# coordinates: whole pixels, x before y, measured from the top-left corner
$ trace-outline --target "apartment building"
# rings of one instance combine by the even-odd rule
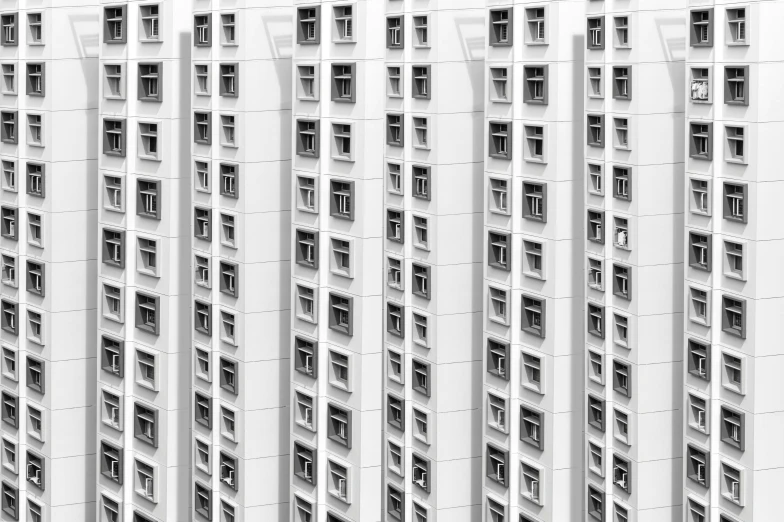
[[[584,336],[581,329],[567,326],[581,323],[584,289],[579,277],[582,255],[582,222],[579,210],[582,206],[582,97],[573,86],[582,85],[584,2],[568,0],[533,3],[488,1],[486,14],[485,121],[483,141],[486,159],[482,195],[485,211],[483,238],[484,267],[483,290],[483,415],[481,419],[483,462],[482,472],[483,521],[578,521],[582,512],[582,359]]]
[[[292,519],[301,522],[313,520],[346,521],[380,520],[382,393],[381,285],[383,104],[383,46],[384,2],[324,2],[296,2],[293,21],[292,128],[291,309],[291,419],[290,430]]]
[[[784,12],[784,2],[710,2],[691,5],[686,15],[686,110],[684,159],[687,171],[683,181],[685,220],[682,254],[685,264],[684,368],[683,519],[689,522],[745,522],[778,519],[776,497],[769,488],[784,481],[784,458],[780,450],[784,396],[779,387],[782,364],[780,320],[784,290],[772,259],[781,259],[783,233],[776,211],[784,185],[775,154],[782,136],[784,115],[778,99],[777,79],[782,73],[779,20]]]
[[[484,81],[484,6],[477,2],[461,1],[445,2],[385,1],[381,39],[385,46],[381,91],[375,97],[384,100],[384,129],[378,138],[384,143],[383,184],[383,269],[386,273],[383,288],[383,393],[386,418],[383,427],[383,521],[468,521],[481,519],[480,473],[481,365],[481,183]]]
[[[190,167],[191,258],[193,345],[191,359],[192,414],[191,466],[193,515],[187,519],[197,521],[289,521],[290,326],[291,114],[291,66],[293,13],[292,2],[214,3],[198,0],[193,2],[190,77],[192,163]]]
[[[188,145],[191,129],[188,91],[190,83],[190,26],[184,1],[151,3],[135,1],[126,3],[102,3],[98,9],[100,25],[97,129],[93,138],[98,149],[97,238],[98,271],[97,391],[97,507],[93,516],[102,521],[129,520],[140,522],[189,519],[190,493],[190,400],[190,271],[183,268],[190,266],[189,188],[191,163]]]
[[[585,23],[585,191],[584,195],[586,299],[585,304],[585,465],[586,489],[584,493],[587,520],[681,521],[682,362],[682,338],[683,304],[680,298],[683,282],[682,232],[683,216],[683,161],[684,79],[686,1],[680,0],[631,5],[614,2],[588,1]]]
[[[2,355],[0,379],[2,449],[0,474],[2,494],[1,520],[41,521],[93,519],[94,508],[96,394],[94,384],[96,357],[94,341],[96,303],[95,288],[96,251],[94,235],[79,233],[95,229],[96,215],[97,148],[93,138],[97,123],[98,22],[95,2],[74,2],[68,7],[21,1],[0,8],[0,65],[3,74],[0,83],[0,157],[2,176],[0,192],[2,273],[0,335]],[[85,130],[80,133],[71,132],[75,126]]]

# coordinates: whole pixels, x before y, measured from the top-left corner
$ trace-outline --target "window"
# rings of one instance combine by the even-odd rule
[[[221,44],[225,46],[233,46],[237,45],[237,30],[236,15],[233,13],[221,13]]]
[[[125,157],[126,151],[126,133],[125,120],[119,120],[104,118],[103,122],[104,130],[103,153],[106,155],[112,155],[121,157]]]
[[[625,348],[630,348],[629,339],[629,318],[625,316],[616,313],[614,315],[616,335],[615,343]]]
[[[507,418],[507,404],[505,399],[492,393],[488,393],[488,416],[487,421],[489,426],[501,432],[506,433],[508,428]]]
[[[43,125],[43,114],[32,114],[28,113],[27,118],[27,125],[28,131],[27,138],[27,142],[29,146],[44,147],[44,137],[45,135]]]
[[[629,494],[631,493],[632,472],[632,465],[630,461],[616,453],[613,456],[613,484]]]
[[[160,198],[161,180],[138,179],[137,184],[137,215],[160,220]]]
[[[414,452],[412,455],[412,483],[429,493],[430,491],[430,461],[424,457]]]
[[[746,149],[745,142],[746,128],[739,126],[725,126],[726,143],[725,146],[725,161],[732,163],[739,163],[743,164],[747,163],[747,157],[745,153]]]
[[[490,67],[490,99],[494,102],[507,103],[511,102],[511,97],[512,93],[511,84],[512,79],[509,73],[511,67]]]
[[[490,320],[507,326],[509,321],[508,310],[508,298],[507,293],[505,290],[493,287],[488,288],[489,307],[488,312]],[[504,375],[502,373],[498,375]]]
[[[337,124],[332,124],[333,135],[332,158],[341,161],[353,161],[353,150],[351,141],[352,137],[352,124],[345,124],[341,123]]]
[[[412,361],[412,389],[430,398],[431,391],[430,376],[431,375],[430,368],[430,364],[424,362],[415,358]]]
[[[545,126],[533,125],[524,125],[525,141],[524,156],[526,161],[532,162],[547,163],[547,129]]]
[[[356,63],[338,63],[332,65],[332,77],[331,100],[335,102],[345,102],[354,103],[356,100]]]
[[[414,237],[414,246],[424,250],[429,250],[428,218],[414,215],[413,217]]]
[[[710,272],[712,267],[712,236],[709,234],[703,234],[695,232],[689,232],[689,266],[698,270]]]
[[[403,92],[402,88],[403,82],[403,71],[402,67],[398,65],[387,66],[387,93],[388,97],[403,97]]]
[[[334,442],[350,449],[352,445],[352,422],[351,424],[352,410],[338,406],[333,403],[327,403],[328,429],[328,438]]]
[[[235,124],[236,118],[234,115],[220,114],[221,128],[221,145],[227,147],[237,147],[237,137],[236,133],[237,127]]]
[[[525,27],[525,41],[526,45],[540,45],[547,44],[549,35],[547,28],[546,6],[526,8],[525,13],[526,22]]]
[[[208,241],[211,241],[211,226],[212,210],[206,208],[194,207],[194,237],[201,239]]]
[[[329,480],[327,488],[329,494],[350,505],[350,494],[351,486],[349,482],[349,468],[338,463],[329,458],[327,462]]]
[[[604,122],[605,116],[602,114],[587,114],[587,145],[595,147],[604,148]]]
[[[104,390],[102,392],[102,423],[119,431],[123,431],[123,410],[122,405],[124,399],[113,391]]]
[[[687,413],[689,426],[694,429],[703,433],[708,434],[710,424],[708,419],[709,413],[708,404],[706,399],[690,393],[689,392],[688,397],[689,404]]]
[[[544,412],[524,405],[520,407],[521,420],[520,429],[520,440],[525,443],[534,447],[540,450],[544,450],[544,425],[545,417]]]
[[[613,294],[619,297],[627,300],[631,300],[632,292],[632,267],[615,263],[613,265]]]
[[[689,70],[691,71],[690,94],[691,101],[694,103],[711,103],[712,101],[711,91],[712,79],[712,69],[703,67],[693,67]]]
[[[45,458],[42,456],[28,450],[27,453],[27,458],[26,481],[36,486],[41,491],[45,490],[46,479],[45,474]]]
[[[387,145],[402,147],[404,144],[404,137],[403,116],[400,114],[387,114]]]
[[[239,269],[237,264],[224,261],[220,261],[220,292],[234,297],[238,297],[238,286],[237,282]]]
[[[149,464],[137,458],[134,462],[135,466],[134,481],[134,490],[136,494],[152,502],[157,502],[157,466]]]
[[[613,387],[614,391],[630,399],[632,394],[631,379],[631,365],[617,359],[613,361]]]
[[[741,451],[745,451],[745,413],[740,412],[722,405],[720,409],[720,435],[721,441]]]
[[[210,64],[194,64],[194,72],[195,76],[194,81],[194,86],[196,95],[203,96],[208,96],[211,94],[210,75]]]
[[[511,238],[511,234],[507,233],[494,232],[490,231],[488,234],[488,265],[502,270],[511,271],[511,252],[510,248]]]
[[[125,182],[123,178],[116,176],[109,176],[105,175],[103,178],[104,189],[103,208],[113,212],[125,212],[125,198],[123,190]]]
[[[308,7],[301,7],[297,9],[297,17],[298,21],[297,28],[297,43],[301,45],[316,45],[320,43],[320,6],[310,6]]]
[[[29,309],[27,311],[27,327],[28,325],[27,339],[37,344],[43,345],[45,340],[43,326],[43,314]]]
[[[18,111],[13,111],[5,110],[0,112],[0,118],[2,121],[2,127],[0,130],[0,141],[5,143],[16,144],[18,143],[18,138],[16,126]]]
[[[613,98],[624,100],[632,100],[632,66],[625,66],[623,67],[613,67]]]
[[[748,27],[747,22],[747,8],[743,7],[738,8],[728,8],[726,12],[728,28],[727,37],[727,45],[749,45],[747,37],[747,31]]]
[[[194,348],[195,361],[194,370],[198,378],[207,382],[211,382],[210,367],[211,369],[211,355],[208,350],[197,347]]]
[[[103,522],[118,522],[120,520],[120,515],[122,511],[121,501],[112,497],[104,491],[101,495],[101,508],[100,512],[103,513],[101,520]],[[135,520],[132,522],[145,522],[140,519],[139,520]]]
[[[317,183],[317,178],[306,176],[297,176],[298,189],[297,194],[297,208],[302,211],[312,213],[318,213]]]
[[[104,7],[104,43],[113,44],[126,43],[127,36],[126,31],[126,5],[116,5],[114,6],[108,6]]]
[[[600,16],[596,17],[587,17],[587,49],[592,50],[603,50],[605,46],[604,30],[605,20],[605,16]]]
[[[45,362],[35,357],[27,356],[27,387],[41,394],[45,394],[45,383],[46,379],[45,372]]]
[[[194,303],[194,327],[196,331],[206,335],[211,335],[211,326],[212,328],[211,316],[212,308],[210,304],[196,300]]]
[[[512,156],[511,142],[511,123],[507,122],[493,122],[491,121],[489,125],[489,155],[494,158],[511,160]]]
[[[395,210],[387,210],[387,239],[399,243],[404,243],[404,235],[403,212]]]
[[[209,520],[211,520],[212,514],[212,490],[208,487],[196,481],[194,485],[194,492],[195,496],[194,503],[194,509],[196,513]]]
[[[494,9],[490,11],[490,25],[489,42],[490,46],[511,46],[513,42],[513,11],[510,7],[506,9]]]
[[[429,37],[428,33],[429,17],[426,15],[417,15],[413,16],[414,36],[414,41],[413,46],[416,48],[430,47]]]
[[[7,378],[12,381],[18,381],[17,368],[17,351],[13,348],[4,346],[2,349],[2,361],[0,361],[2,365],[2,376]]]
[[[491,213],[509,215],[509,182],[505,179],[490,178],[490,200],[489,209]]]
[[[589,379],[597,384],[604,385],[604,355],[589,349],[587,352],[588,356],[588,361],[587,370]]]
[[[297,299],[295,303],[297,318],[310,323],[317,324],[318,312],[318,306],[316,302],[316,293],[315,289],[304,285],[296,285],[296,295]]]
[[[140,35],[140,40],[155,42],[161,41],[160,26],[159,4],[149,4],[147,5],[140,5],[141,28]]]
[[[687,477],[691,480],[706,488],[709,488],[710,470],[710,456],[709,452],[698,447],[692,444],[687,444],[686,450],[687,452]]]
[[[587,322],[588,333],[589,333],[597,337],[604,338],[604,313],[605,309],[604,306],[598,304],[588,303],[587,308],[588,319]]]
[[[588,394],[588,424],[593,427],[602,432],[605,432],[605,401],[591,394]]]
[[[387,507],[387,513],[392,517],[402,522],[404,519],[404,506],[403,504],[404,492],[388,484],[387,489],[386,501]]]
[[[122,448],[103,440],[101,442],[101,475],[122,486],[124,473],[123,475],[124,451]]]
[[[333,11],[335,26],[335,35],[333,39],[336,43],[350,43],[355,41],[354,32],[354,26],[353,5],[339,5],[333,7]]]
[[[349,355],[338,352],[334,350],[329,350],[329,381],[332,386],[351,393],[350,362]]]
[[[0,85],[0,92],[7,95],[15,95],[17,92],[16,67],[16,63],[2,63],[2,82]]]
[[[688,373],[705,381],[710,382],[711,357],[711,346],[693,339],[688,339],[687,347],[688,353]]]
[[[615,423],[614,438],[622,442],[627,445],[630,445],[629,426],[629,418],[628,414],[614,408]]]
[[[301,156],[306,156],[315,158],[319,158],[319,122],[316,120],[297,120],[298,139],[296,143],[297,149],[297,154]]]
[[[299,495],[295,494],[294,502],[296,507],[295,511],[297,515],[295,518],[295,522],[310,522],[315,519],[313,514],[316,510],[313,505],[310,501],[300,497]]]
[[[236,237],[237,239],[236,230],[236,220],[234,215],[220,213],[221,225],[221,243],[226,246],[233,248],[237,248]]]
[[[120,268],[124,268],[124,249],[125,233],[126,232],[104,228],[103,231],[103,252],[102,259],[104,264],[112,265]]]
[[[616,149],[627,150],[631,149],[629,133],[630,129],[629,118],[613,118],[615,128],[614,145]]]
[[[30,212],[27,213],[28,222],[28,244],[42,248],[44,247],[43,240],[43,224],[41,215]]]
[[[587,240],[595,243],[604,244],[604,223],[605,215],[604,211],[596,210],[588,210],[587,213],[588,226],[587,229]]]
[[[2,411],[0,412],[3,422],[11,426],[15,429],[18,428],[18,410],[19,412],[18,403],[18,397],[7,392],[3,391],[1,395],[2,399]]]
[[[429,300],[431,295],[431,268],[430,266],[417,263],[412,263],[412,293],[418,296]]]
[[[722,295],[722,331],[729,334],[745,339],[746,337],[746,300],[726,295]]]
[[[414,148],[425,149],[430,149],[429,141],[430,137],[429,130],[429,125],[430,119],[427,117],[420,117],[414,116],[412,119],[412,124],[414,129],[413,140],[412,144]]]
[[[692,213],[710,216],[711,214],[711,207],[710,202],[711,198],[710,185],[710,181],[697,178],[691,178],[690,181],[691,192],[690,205],[690,210]]]
[[[588,443],[588,468],[591,472],[600,477],[604,477],[603,448],[600,443],[596,443],[589,440]]]
[[[138,403],[134,403],[134,437],[154,447],[158,448],[158,410]]]
[[[492,339],[488,339],[487,346],[487,372],[500,378],[508,381],[510,377],[509,367],[510,357],[508,344],[499,342]]]
[[[414,65],[412,68],[412,97],[416,99],[431,99],[431,65]]]
[[[112,338],[105,335],[101,337],[101,366],[104,371],[115,375],[122,378],[124,374],[124,341]]]
[[[338,180],[332,179],[330,183],[331,198],[330,199],[330,215],[336,218],[354,220],[354,205],[352,200],[354,199],[354,181],[348,181]]]
[[[723,187],[723,218],[728,220],[747,223],[748,217],[746,211],[748,205],[747,196],[748,193],[746,185],[725,182]]]
[[[721,354],[721,362],[722,366],[721,383],[722,387],[739,394],[743,395],[745,388],[745,368],[744,359],[725,352]]]
[[[689,142],[689,156],[693,158],[711,161],[713,158],[713,122],[704,123],[700,122],[693,122],[690,124],[691,132],[691,139]]]
[[[393,257],[387,257],[387,282],[388,286],[395,288],[402,291],[404,287],[403,269],[403,265],[401,260]]]
[[[228,486],[235,491],[238,491],[238,474],[239,459],[225,452],[221,451],[219,455],[220,473],[220,481]]]
[[[343,333],[349,336],[353,336],[353,298],[338,294],[330,293],[329,298],[330,313],[329,316],[329,325],[330,329]]]
[[[537,104],[548,105],[548,65],[541,65],[533,66],[524,66],[525,89],[524,90],[524,102],[530,104]]]
[[[387,464],[390,471],[401,477],[404,477],[403,454],[402,447],[398,443],[388,440]]]
[[[197,47],[211,47],[212,39],[211,35],[212,13],[208,13],[204,14],[194,14],[194,28],[193,32],[194,36],[194,45]]]
[[[142,101],[162,101],[162,90],[163,62],[155,63],[139,63],[138,76],[138,99]]]
[[[536,504],[541,505],[543,501],[542,485],[543,471],[536,467],[525,462],[521,462],[521,496]]]
[[[30,96],[45,96],[45,63],[32,63],[28,62],[26,65],[26,75],[27,81],[26,90],[26,94]]]
[[[743,490],[743,472],[734,465],[722,460],[720,464],[721,470],[721,496],[732,502],[742,507],[745,503],[745,496]]]
[[[621,16],[619,17],[614,17],[615,29],[615,48],[631,48],[630,31],[629,16]]]
[[[713,17],[714,9],[706,9],[692,10],[690,24],[691,29],[690,34],[690,45],[693,47],[713,47]]]
[[[295,349],[295,370],[312,378],[317,378],[317,357],[318,353],[315,342],[295,335],[294,345]]]
[[[401,306],[391,303],[387,303],[387,332],[398,337],[404,337],[404,330],[405,326],[404,324],[403,309]]]
[[[724,241],[724,248],[725,252],[724,263],[724,275],[730,277],[738,279],[745,280],[745,275],[743,265],[744,264],[743,257],[744,245],[733,241]]]
[[[105,78],[104,85],[104,98],[111,99],[125,99],[125,77],[123,64],[104,64],[104,71]]]
[[[296,239],[297,243],[296,254],[296,264],[308,267],[318,270],[319,246],[319,234],[315,231],[310,231],[303,229],[296,229]]]
[[[725,66],[725,87],[724,91],[725,95],[724,104],[749,105],[748,98],[749,87],[747,83],[749,76],[749,65],[744,66]]]
[[[541,338],[545,338],[545,323],[546,301],[542,298],[523,294],[521,297],[522,304],[521,325],[521,330]]]
[[[0,303],[2,310],[2,330],[10,333],[14,335],[18,335],[18,303],[5,300],[1,300]]]
[[[13,160],[1,160],[2,176],[2,189],[11,192],[17,192],[17,161]]]
[[[387,348],[387,375],[390,380],[403,384],[404,383],[403,360],[402,355],[398,352]]]
[[[27,263],[27,283],[26,288],[27,292],[43,297],[45,294],[45,264],[39,262],[28,260]]]
[[[705,326],[710,326],[710,300],[708,292],[698,288],[690,287],[690,312],[689,317],[691,321],[701,324]]]
[[[387,394],[387,423],[392,426],[402,431],[405,431],[405,419],[403,413],[404,403],[403,399],[391,394]]]
[[[196,143],[200,143],[208,146],[212,141],[212,112],[197,112],[199,111],[193,113],[193,141]]]
[[[404,49],[404,20],[403,16],[392,16],[386,18],[386,24],[387,28],[386,33],[386,47],[389,49]]]
[[[523,189],[524,201],[522,217],[525,219],[537,221],[544,223],[547,221],[547,183],[523,182]]]
[[[499,448],[491,444],[487,444],[486,449],[486,476],[491,480],[505,487],[509,486],[508,470],[509,452]]]
[[[145,294],[137,291],[136,296],[136,328],[146,331],[155,335],[159,335],[159,297]]]
[[[603,71],[603,67],[599,66],[600,67],[588,67],[587,73],[588,85],[588,98],[604,98]]]

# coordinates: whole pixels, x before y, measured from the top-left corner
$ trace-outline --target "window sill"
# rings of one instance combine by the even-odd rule
[[[28,147],[45,148],[45,146],[43,143],[37,142],[39,143],[33,142],[27,142]]]
[[[140,274],[152,277],[158,278],[160,277],[156,271],[149,270],[145,269],[137,269],[137,272]]]
[[[704,105],[708,105],[712,104],[712,100],[710,99],[706,100],[694,99],[690,99],[691,103],[696,104]]]
[[[595,142],[590,142],[589,141],[588,146],[598,148],[604,148],[604,144],[603,143]]]
[[[604,382],[601,379],[594,376],[589,376],[589,380],[597,384],[604,386]]]
[[[533,384],[527,383],[522,383],[522,387],[539,395],[544,395],[544,392],[541,387]]]
[[[305,422],[301,420],[297,420],[295,423],[302,428],[306,430],[311,432],[316,433],[316,428],[311,425],[306,424]]]
[[[222,342],[232,346],[237,346],[237,343],[235,339],[223,336],[221,336],[220,340]]]
[[[732,164],[742,165],[746,165],[749,163],[748,162],[745,158],[741,159],[733,158],[725,158],[725,162]]]
[[[221,46],[224,47],[239,47],[239,44],[236,42],[221,42]]]
[[[724,493],[720,494],[725,500],[743,508],[744,504],[737,500],[733,498],[730,494]]]
[[[615,344],[625,349],[630,349],[628,342],[621,341],[617,340],[615,340],[614,343]]]
[[[143,160],[161,162],[161,158],[156,156],[148,155],[139,155],[138,157]]]
[[[709,435],[709,433],[706,429],[699,427],[699,425],[690,422],[688,426],[698,432],[702,433],[706,435]]]
[[[332,43],[337,44],[355,44],[357,43],[356,40],[349,40],[337,39],[333,39]]]
[[[545,46],[549,45],[549,41],[541,41],[541,42],[530,40],[532,41],[524,41],[525,45],[530,46]]]
[[[724,272],[724,274],[727,278],[734,279],[736,280],[745,282],[746,281],[746,277],[742,274],[738,274],[730,272]]]
[[[628,437],[626,438],[615,435],[614,434],[614,439],[620,442],[626,446],[630,446]]]
[[[331,158],[336,161],[349,162],[355,162],[354,158],[350,156],[332,155]]]
[[[5,280],[1,282],[4,285],[13,288],[17,288],[18,286],[18,285],[12,282]]]
[[[504,319],[497,317],[489,317],[489,321],[505,326],[509,326],[508,321]]]
[[[722,328],[722,332],[742,339],[745,339],[745,332],[729,328]]]
[[[337,269],[331,269],[330,272],[336,276],[351,279],[353,279],[353,275],[349,272],[341,271]]]
[[[148,389],[152,391],[158,391],[157,386],[144,380],[136,380],[135,383],[141,387]]]
[[[726,42],[726,45],[730,47],[749,47],[751,43],[747,42],[743,42],[729,41],[730,42]]]
[[[507,104],[511,104],[513,100],[509,99],[493,98],[491,96],[490,100],[492,103]]]

